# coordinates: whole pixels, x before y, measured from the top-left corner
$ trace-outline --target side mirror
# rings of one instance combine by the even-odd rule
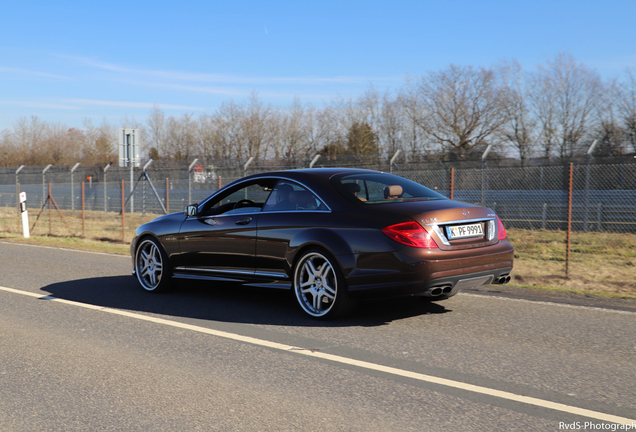
[[[198,204],[191,204],[186,207],[185,212],[186,216],[190,216],[195,217],[198,215]]]

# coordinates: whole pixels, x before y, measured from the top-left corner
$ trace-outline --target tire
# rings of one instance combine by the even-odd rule
[[[312,318],[321,319],[331,319],[343,316],[350,312],[356,303],[350,296],[341,270],[336,260],[325,251],[321,249],[310,249],[303,253],[296,263],[294,270],[293,288],[296,299],[302,310]]]
[[[135,255],[135,273],[139,282],[144,290],[151,292],[166,292],[171,288],[172,282],[171,280],[172,272],[166,253],[160,243],[155,239],[151,237],[145,237],[137,247]]]

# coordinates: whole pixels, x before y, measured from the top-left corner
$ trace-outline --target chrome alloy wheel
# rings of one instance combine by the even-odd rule
[[[136,275],[143,288],[149,291],[154,291],[161,286],[163,271],[163,258],[159,247],[154,240],[148,239],[142,242],[137,249],[136,260]]]
[[[314,317],[324,317],[333,309],[337,299],[338,294],[338,278],[335,270],[330,260],[320,253],[316,252],[309,252],[300,259],[296,267],[294,278],[294,288],[297,299],[300,305],[305,312]]]

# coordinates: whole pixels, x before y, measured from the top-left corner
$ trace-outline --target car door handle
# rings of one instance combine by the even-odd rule
[[[241,220],[236,221],[236,225],[246,225],[250,223],[252,219],[251,217],[246,217],[248,218],[239,219]]]

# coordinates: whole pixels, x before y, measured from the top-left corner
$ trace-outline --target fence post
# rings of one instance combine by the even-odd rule
[[[83,180],[81,183],[82,207],[82,237],[85,237],[85,183]]]
[[[49,237],[52,233],[52,209],[51,188],[51,184],[49,181],[48,186],[48,196],[49,216]]]
[[[585,188],[584,209],[583,232],[587,233],[588,217],[589,193],[590,171],[590,161],[593,150],[597,143],[597,140],[594,140],[588,150],[586,154],[586,165]]]
[[[398,170],[399,168],[400,167],[396,164],[395,163],[395,161],[399,155],[401,151],[402,150],[398,149],[393,156],[390,161],[390,173],[393,173],[393,165],[394,165],[398,166]]]
[[[45,175],[48,170],[52,167],[52,164],[50,164],[46,166],[42,172],[42,188],[43,186],[42,200],[41,205],[44,205],[45,201],[45,195],[46,193],[45,188],[46,184]]]
[[[198,162],[198,158],[195,158],[188,168],[188,205],[192,203],[191,193],[192,191],[192,174],[191,176],[192,170],[197,162]]]
[[[103,183],[104,183],[103,187],[104,191],[104,213],[107,214],[107,207],[108,209],[107,202],[108,204],[107,197],[107,171],[110,167],[112,163],[113,162],[110,162],[104,167],[103,171],[104,175],[103,178]]]
[[[565,278],[568,279],[569,277],[570,246],[571,242],[571,233],[572,211],[573,177],[573,163],[569,163],[569,175],[568,198],[568,212],[567,225],[566,248],[566,257]]]
[[[121,204],[122,224],[122,241],[125,242],[125,195],[124,186],[125,184],[123,178],[121,181]]]
[[[597,230],[599,233],[602,229],[602,220],[603,204],[601,203],[598,204],[597,213]]]
[[[166,178],[166,213],[169,213],[169,178]]]
[[[20,191],[19,186],[19,179],[18,175],[20,172],[20,171],[26,166],[22,165],[16,170],[15,174],[16,180],[15,179],[17,191],[16,200],[16,205],[18,209],[20,208],[19,195]]]
[[[547,212],[548,204],[546,203],[543,204],[542,217],[542,229],[546,229],[547,219]]]
[[[451,167],[451,171],[450,186],[450,199],[453,199],[454,195],[454,180],[455,168],[453,167]]]
[[[71,176],[71,209],[74,213],[75,208],[74,201],[74,173],[80,164],[81,163],[76,163],[73,167],[70,172]]]

